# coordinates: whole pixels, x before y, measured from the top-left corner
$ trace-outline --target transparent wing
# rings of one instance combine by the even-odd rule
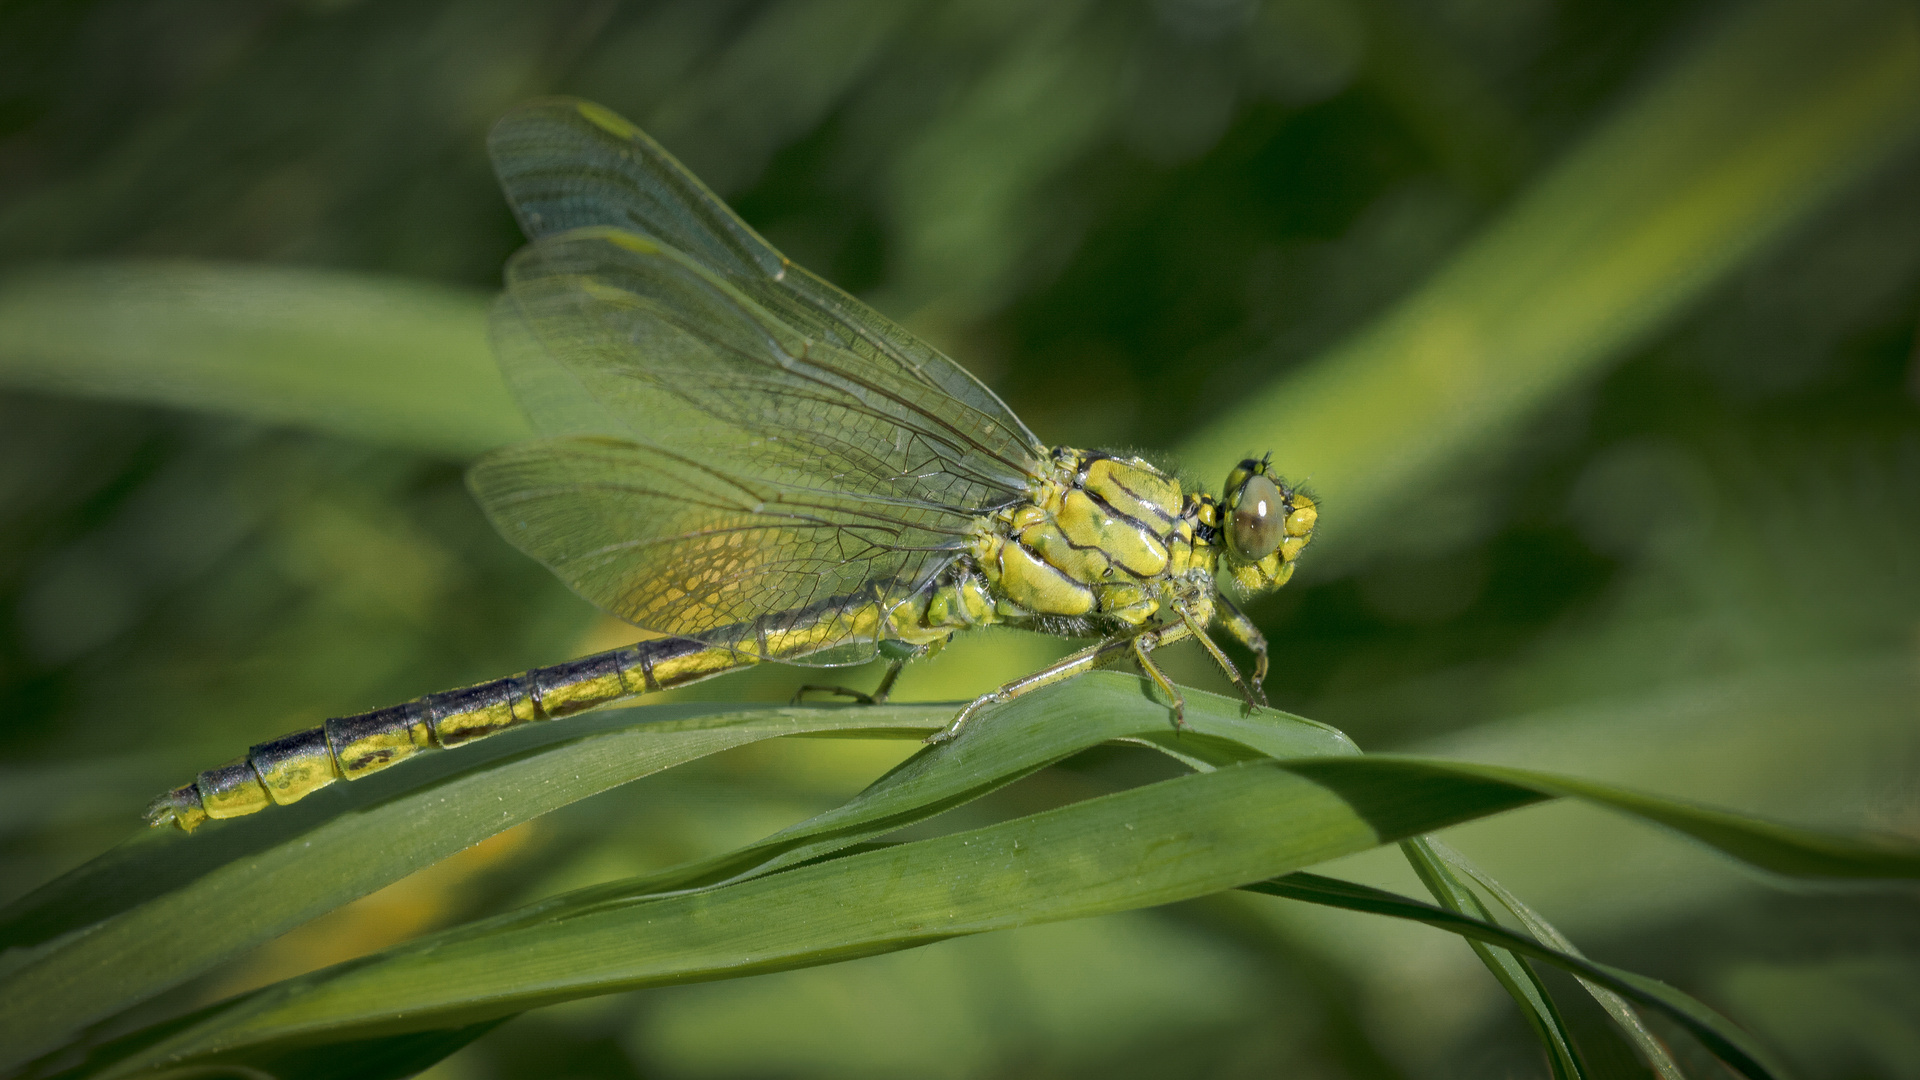
[[[509,112],[493,129],[488,143],[500,181],[527,235],[535,240],[584,227],[611,226],[648,236],[704,265],[774,318],[809,339],[844,352],[843,366],[886,373],[944,392],[941,413],[1012,456],[1041,454],[1039,442],[994,394],[960,366],[859,301],[790,262],[754,232],[652,139],[607,109],[580,100],[556,98],[527,103]],[[548,432],[573,431],[578,413],[534,416]],[[528,368],[517,379],[523,386],[545,376]]]
[[[526,443],[489,455],[471,470],[468,482],[504,536],[542,560],[579,593],[636,624],[790,662],[826,643],[873,640],[880,614],[954,558],[969,518],[935,508],[756,484],[654,447],[612,439],[579,437]],[[846,663],[866,658],[871,648],[843,648],[803,658],[803,663]]]
[[[975,414],[936,386],[799,333],[706,266],[679,252],[622,229],[588,228],[545,238],[518,253],[508,264],[506,292],[493,313],[503,358],[536,357],[563,373],[566,393],[549,396],[545,407],[579,415],[572,427],[650,445],[761,487],[850,495],[974,516],[1019,499],[1039,464],[1032,450],[1000,429],[982,433]],[[542,379],[545,390],[562,384]]]
[[[573,436],[500,452],[475,466],[473,489],[504,534],[591,600],[641,626],[769,656],[789,657],[805,626],[872,640],[879,612],[918,589],[966,549],[979,517],[1022,499],[1045,451],[1004,405],[964,370],[854,299],[788,263],[647,137],[597,106],[557,99],[521,107],[500,122],[489,141],[502,182],[533,243],[509,263],[506,292],[493,311],[493,339],[515,393],[543,432]]]
[[[968,429],[972,417],[938,387],[798,334],[701,263],[635,233],[591,227],[543,238],[514,257],[493,319],[504,358],[537,357],[564,374],[568,391],[542,407],[578,414],[604,436],[551,440],[496,453],[475,466],[471,486],[503,534],[593,602],[641,626],[771,657],[792,655],[790,635],[767,633],[825,621],[872,641],[875,611],[912,593],[967,548],[977,517],[1021,499],[1035,464],[1016,443]]]

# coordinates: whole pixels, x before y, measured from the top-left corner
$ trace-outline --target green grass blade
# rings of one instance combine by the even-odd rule
[[[517,914],[448,931],[373,957],[268,988],[120,1064],[126,1072],[165,1061],[251,1060],[285,1046],[457,1027],[563,1000],[640,986],[729,977],[841,960],[989,930],[1161,904],[1273,876],[1273,867],[1297,867],[1545,799],[1555,778],[1534,777],[1530,786],[1484,776],[1471,766],[1389,759],[1321,758],[1243,763],[1103,797],[985,828],[819,862],[704,891],[613,900],[595,890],[543,904],[536,920]],[[1117,699],[1114,707],[1163,723],[1160,707],[1136,694]],[[1622,972],[1602,985],[1660,996]],[[1799,830],[1801,848],[1822,835]],[[1825,837],[1843,848],[1848,837]]]
[[[422,281],[288,267],[180,262],[41,265],[0,277],[0,385],[224,412],[462,458],[530,435],[530,429],[508,394],[488,349],[484,295]]]
[[[1323,905],[1417,921],[1559,966],[1577,976],[1666,1015],[1689,1031],[1720,1058],[1754,1080],[1784,1080],[1790,1075],[1776,1059],[1739,1027],[1690,996],[1662,982],[1592,961],[1573,953],[1553,948],[1487,920],[1407,898],[1384,890],[1309,873],[1293,873],[1277,879],[1246,886],[1247,890]]]
[[[809,865],[708,891],[590,907],[528,926],[506,919],[496,933],[483,924],[268,989],[123,1063],[114,1075],[167,1061],[247,1060],[280,1046],[459,1026],[554,1002],[623,988],[735,976],[846,959],[1012,926],[1089,916],[1195,897],[1373,846],[1381,839],[1336,793],[1271,763],[1255,762],[1157,783],[984,828]]]
[[[1556,1077],[1586,1077],[1589,1072],[1567,1027],[1546,986],[1527,962],[1512,952],[1470,937],[1467,943],[1513,1000],[1547,1051],[1549,1064]],[[1494,920],[1480,900],[1421,839],[1403,841],[1401,846],[1414,870],[1443,908],[1466,917],[1489,923]]]
[[[1920,125],[1920,17],[1910,4],[1872,0],[1778,0],[1735,7],[1728,21],[1583,141],[1412,295],[1301,373],[1247,397],[1181,449],[1180,458],[1204,476],[1219,476],[1251,449],[1271,448],[1290,476],[1308,477],[1337,504],[1341,544],[1316,556],[1349,560],[1396,529],[1382,514],[1426,479],[1640,343],[1759,251],[1914,136]]]
[[[1164,711],[1137,679],[1108,672],[1036,694],[986,716],[966,737],[912,759],[841,809],[717,860],[683,883],[734,879],[734,885],[659,898],[659,882],[639,878],[553,899],[531,909],[465,927],[244,1000],[167,1044],[195,1056],[221,1048],[243,1013],[247,1047],[289,1038],[360,1039],[386,1034],[383,1017],[405,1012],[408,1030],[453,1029],[557,1000],[623,987],[820,963],[958,934],[1165,902],[1271,876],[1286,869],[1555,797],[1576,796],[1681,830],[1762,868],[1808,877],[1920,877],[1920,848],[1900,840],[1817,833],[1548,773],[1411,758],[1358,757],[1338,733],[1211,695],[1189,695],[1190,734],[1171,736]],[[717,749],[779,734],[926,731],[946,721],[950,706],[698,712],[699,706],[666,706],[522,731],[314,796],[305,804],[213,827],[197,837],[147,836],[10,909],[5,928],[16,946],[0,1015],[14,1061],[67,1042],[78,1027],[144,999],[235,951],[550,807]],[[1188,744],[1189,757],[1233,762],[1249,751],[1286,754],[1080,804],[975,833],[794,867],[948,808],[1083,747],[1117,737]],[[1008,882],[1008,866],[1031,866],[1045,889]],[[1271,819],[1251,820],[1261,799],[1277,800]],[[631,945],[605,952],[607,939],[626,934]],[[1274,771],[1292,779],[1248,781]]]
[[[262,1054],[241,1073],[214,1072],[217,1077],[236,1076],[249,1080],[395,1080],[416,1075],[511,1019],[505,1017],[459,1028],[421,1031],[332,1044],[317,1049],[293,1045],[278,1053]],[[202,1011],[89,1048],[84,1055],[60,1061],[52,1070],[36,1069],[29,1073],[38,1080],[67,1080],[88,1077],[217,1011]],[[205,1073],[189,1069],[188,1076],[201,1077]]]
[[[782,735],[820,731],[930,729],[944,723],[952,710],[943,706],[898,706],[883,712],[671,705],[615,712],[510,732],[451,753],[431,755],[354,783],[333,785],[297,805],[207,826],[191,837],[169,829],[144,831],[104,856],[16,902],[0,914],[0,943],[10,950],[0,978],[0,1069],[70,1040],[80,1028],[153,996],[288,929],[528,819],[597,792],[720,750]]]
[[[415,1032],[399,1036],[371,1039],[349,1044],[328,1046],[318,1053],[307,1047],[291,1047],[278,1056],[261,1060],[256,1067],[276,1080],[399,1080],[416,1075],[504,1023],[501,1019],[449,1030]]]
[[[16,1007],[0,1007],[0,1062],[11,1064],[62,1043],[81,1027],[139,1003],[305,921],[518,823],[595,792],[745,742],[793,734],[930,732],[951,719],[952,705],[704,712],[714,705],[648,707],[511,732],[452,754],[432,755],[350,785],[335,785],[292,807],[213,825],[194,836],[150,830],[0,912],[0,946],[13,947],[0,984]],[[909,762],[839,809],[737,851],[641,883],[621,882],[601,890],[610,898],[716,881],[796,864],[949,809],[1076,751],[1112,739],[1155,739],[1170,735],[1164,708],[1145,696],[1136,677],[1101,673],[982,716],[971,735]],[[1228,747],[1249,744],[1281,756],[1358,752],[1332,728],[1271,712],[1245,716],[1238,702],[1195,693],[1194,732],[1174,741]]]
[[[1101,671],[1074,681],[1072,689],[1032,695],[978,717],[966,735],[902,763],[847,803],[742,848],[635,881],[612,883],[600,891],[607,900],[738,880],[802,863],[928,818],[979,797],[1079,751],[1111,740],[1149,744],[1197,766],[1210,759],[1223,763],[1253,759],[1358,755],[1358,749],[1338,730],[1270,709],[1249,713],[1236,700],[1189,690],[1188,731],[1176,732],[1168,725],[1165,710],[1144,697],[1138,677]]]
[[[1595,803],[1671,828],[1759,869],[1794,878],[1867,881],[1920,879],[1920,844],[1899,835],[1814,830],[1772,822],[1739,813],[1656,796],[1613,785],[1530,770],[1402,756],[1369,755],[1364,758],[1293,762],[1289,767],[1341,791],[1370,814],[1381,831],[1403,835],[1424,830],[1400,829],[1408,817],[1422,812],[1424,787],[1454,788],[1482,783],[1513,792],[1524,790],[1542,798],[1571,797]],[[1498,799],[1493,789],[1480,797]]]
[[[1437,841],[1427,840],[1424,845],[1449,868],[1466,876],[1489,893],[1518,920],[1526,931],[1543,944],[1577,958],[1586,958],[1566,937],[1516,895],[1450,847]],[[1685,1080],[1678,1064],[1623,997],[1591,981],[1581,979],[1581,983],[1621,1029],[1661,1080]],[[1482,918],[1491,923],[1491,918],[1483,914]]]

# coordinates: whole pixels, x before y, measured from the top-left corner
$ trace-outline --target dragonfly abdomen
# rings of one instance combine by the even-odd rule
[[[296,801],[336,781],[359,779],[427,750],[452,748],[525,723],[561,718],[651,692],[684,685],[759,662],[752,655],[686,638],[655,639],[480,684],[432,694],[395,706],[328,720],[322,725],[256,745],[243,758],[201,773],[193,782],[165,793],[147,810],[153,825],[172,823],[190,831],[208,819],[237,817]]]

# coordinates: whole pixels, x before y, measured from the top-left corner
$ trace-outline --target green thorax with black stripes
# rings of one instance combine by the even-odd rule
[[[1211,617],[1219,545],[1219,509],[1211,495],[1185,492],[1178,480],[1139,458],[1058,447],[1030,486],[1028,499],[981,519],[969,552],[948,571],[915,618],[894,618],[895,630],[911,641],[915,622],[930,631],[989,624],[1013,624],[1075,637],[1120,632],[1171,617],[1171,605],[1179,604],[1200,621]]]

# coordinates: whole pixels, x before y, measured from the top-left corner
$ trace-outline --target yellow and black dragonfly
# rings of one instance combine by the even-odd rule
[[[1216,500],[1135,457],[1043,445],[991,391],[951,360],[851,296],[786,260],[644,133],[608,110],[577,99],[527,103],[498,122],[488,144],[502,185],[531,243],[510,260],[491,330],[504,375],[543,439],[492,453],[472,467],[469,486],[503,536],[601,608],[666,637],[349,717],[259,745],[155,800],[148,820],[187,828],[295,801],[333,781],[357,779],[422,751],[459,745],[520,724],[559,718],[768,660],[829,667],[883,656],[893,661],[874,694],[838,693],[881,701],[903,665],[964,630],[1001,623],[1099,642],[969,703],[933,741],[952,737],[977,710],[1111,662],[1130,659],[1166,693],[1179,725],[1182,697],[1150,657],[1155,647],[1192,636],[1253,701],[1260,701],[1267,646],[1254,625],[1219,592],[1217,574],[1249,592],[1285,584],[1317,521],[1314,500],[1272,473],[1266,460],[1242,461]],[[1255,670],[1245,680],[1205,631],[1215,624],[1254,652]]]

